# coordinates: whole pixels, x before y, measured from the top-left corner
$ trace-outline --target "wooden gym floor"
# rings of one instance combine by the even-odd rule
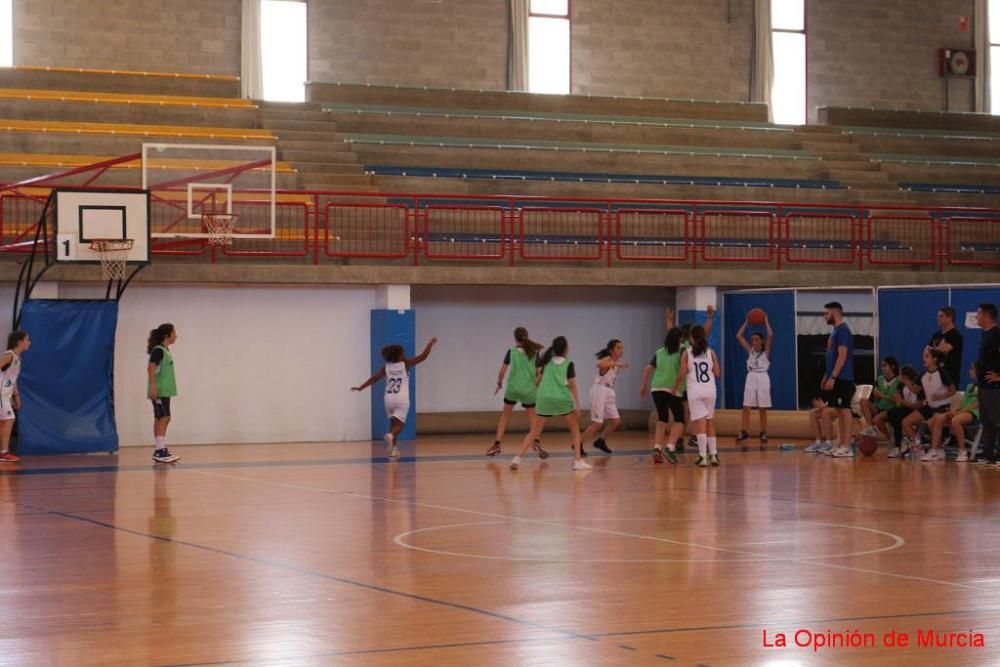
[[[662,665],[722,667],[732,665],[998,665],[1000,655],[1000,469],[877,459],[839,460],[796,452],[738,452],[724,439],[722,468],[695,469],[689,456],[679,467],[653,466],[645,450],[648,435],[628,434],[615,439],[615,456],[591,456],[595,470],[574,474],[558,433],[547,440],[556,453],[545,465],[531,457],[517,473],[483,455],[489,437],[424,438],[394,463],[382,458],[382,447],[368,443],[175,447],[185,458],[177,467],[151,465],[148,448],[125,450],[116,456],[38,458],[0,469],[0,665]],[[873,633],[876,648],[795,648],[797,631]],[[919,631],[982,633],[986,648],[917,647]],[[885,648],[885,634],[910,634],[909,648]],[[788,648],[764,647],[765,630],[770,644],[785,632]]]

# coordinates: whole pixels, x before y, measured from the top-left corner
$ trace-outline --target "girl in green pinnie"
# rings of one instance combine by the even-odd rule
[[[504,394],[504,409],[497,426],[495,441],[485,454],[492,457],[501,454],[501,443],[506,431],[506,427],[515,406],[520,403],[527,413],[529,425],[534,422],[536,398],[536,363],[539,353],[544,346],[531,340],[525,327],[517,327],[514,332],[515,345],[508,350],[499,369],[495,394],[499,393],[504,387],[504,379],[509,368],[510,372]],[[542,459],[548,458],[548,454],[542,447],[540,442],[536,441],[533,447]]]
[[[150,332],[147,347],[149,361],[147,369],[148,377],[148,397],[153,404],[155,449],[152,458],[157,463],[175,463],[181,457],[171,453],[165,444],[167,428],[171,418],[171,399],[177,395],[177,391],[173,359],[169,347],[177,341],[177,331],[173,324],[165,323]]]
[[[579,400],[575,376],[574,363],[568,359],[569,346],[566,338],[561,336],[553,340],[552,345],[542,357],[536,370],[536,415],[530,431],[523,441],[520,449],[509,465],[512,470],[517,470],[521,462],[521,458],[540,436],[549,418],[559,416],[564,418],[570,431],[575,455],[573,470],[588,470],[592,467],[582,459],[582,443],[579,425]]]

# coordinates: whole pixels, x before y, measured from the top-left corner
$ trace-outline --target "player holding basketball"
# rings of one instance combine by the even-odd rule
[[[742,428],[736,440],[739,445],[749,439],[748,432],[752,409],[759,410],[760,427],[760,447],[764,447],[768,440],[767,431],[768,410],[771,406],[771,385],[769,376],[770,356],[773,343],[773,331],[765,312],[763,323],[767,337],[758,332],[753,332],[749,341],[743,336],[750,323],[750,314],[736,334],[737,341],[748,354],[745,386],[742,415]]]
[[[536,374],[535,369],[538,353],[545,347],[531,340],[525,327],[517,327],[514,332],[515,346],[508,350],[499,369],[495,394],[501,391],[506,373],[510,369],[503,401],[504,405],[503,412],[498,422],[494,444],[486,452],[487,456],[497,456],[502,452],[501,443],[506,431],[506,426],[515,406],[520,403],[527,413],[529,425],[533,423],[535,416],[536,389],[535,380]],[[548,458],[548,454],[541,446],[541,442],[536,442],[533,447],[542,459]]]
[[[569,346],[566,337],[560,336],[553,340],[552,345],[542,357],[540,366],[536,372],[537,396],[536,417],[518,452],[511,461],[510,466],[511,470],[517,470],[521,462],[521,458],[538,439],[543,431],[549,418],[559,416],[564,417],[571,434],[575,456],[572,470],[590,470],[591,466],[581,456],[582,445],[579,427],[579,402],[573,362],[568,359]]]
[[[714,351],[709,348],[705,328],[696,324],[691,330],[691,347],[682,352],[678,376],[674,383],[673,391],[675,395],[683,381],[687,383],[687,390],[693,430],[698,441],[699,455],[696,465],[700,467],[720,465],[714,421],[714,413],[717,394],[716,381],[721,375],[720,365]]]
[[[30,348],[31,340],[26,332],[18,330],[11,333],[8,337],[8,349],[0,357],[0,463],[16,463],[21,459],[9,451],[9,447],[16,418],[16,411],[20,409],[20,398],[17,383],[21,368],[21,355]]]
[[[157,463],[174,463],[182,458],[171,453],[165,444],[167,429],[171,419],[171,399],[177,395],[177,390],[173,359],[169,347],[177,341],[177,331],[173,324],[165,323],[150,332],[147,344],[147,351],[150,360],[147,367],[148,379],[148,398],[152,401],[154,417],[154,436],[155,448],[152,458]]]
[[[594,441],[594,447],[609,454],[612,453],[606,442],[606,438],[620,426],[621,420],[616,401],[615,383],[619,369],[627,369],[630,365],[620,361],[625,350],[621,340],[611,339],[606,347],[596,353],[597,361],[597,373],[589,394],[592,423],[583,434],[582,439],[583,443],[603,429],[601,436]]]
[[[406,358],[403,346],[395,344],[382,347],[381,354],[386,363],[383,368],[373,375],[360,386],[352,387],[352,391],[360,392],[380,380],[385,378],[384,407],[390,421],[389,430],[384,437],[387,456],[394,458],[400,456],[396,444],[396,438],[403,429],[410,409],[409,386],[409,369],[421,363],[426,359],[437,342],[437,338],[431,338],[421,353],[414,357]]]

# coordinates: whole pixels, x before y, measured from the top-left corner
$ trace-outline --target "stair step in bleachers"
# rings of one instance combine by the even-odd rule
[[[152,125],[39,120],[0,119],[0,132],[67,134],[82,134],[116,136],[194,138],[208,139],[273,142],[276,138],[270,130],[235,127],[209,127],[166,125]]]
[[[177,107],[239,109],[257,109],[253,101],[236,98],[223,98],[125,93],[15,88],[0,88],[0,100],[44,100],[66,102],[119,103],[160,107]]]
[[[906,110],[828,106],[818,108],[818,122],[833,125],[851,127],[855,126],[967,132],[1000,134],[1000,117],[980,113]]]
[[[539,95],[520,92],[446,89],[337,83],[308,82],[306,86],[308,99],[314,102],[344,104],[368,104],[411,107],[453,107],[463,109],[511,110],[563,114],[569,113],[622,115],[667,118],[691,118],[767,122],[767,105],[753,103],[683,99],[585,96],[577,95]]]
[[[142,72],[114,70],[18,66],[0,69],[0,88],[22,88],[58,90],[92,91],[224,98],[228,97],[237,98],[241,95],[239,77],[207,74],[187,74],[160,72]]]

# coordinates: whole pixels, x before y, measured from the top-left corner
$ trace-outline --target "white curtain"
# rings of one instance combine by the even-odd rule
[[[241,79],[242,97],[250,99],[263,99],[263,86],[261,48],[261,9],[260,0],[242,0],[241,35]]]
[[[751,77],[751,102],[764,103],[768,105],[768,114],[769,120],[773,120],[773,114],[771,108],[771,94],[774,78],[771,9],[771,0],[754,0],[754,26]]]
[[[528,40],[529,18],[529,0],[509,0],[510,6],[510,13],[508,47],[508,90],[515,91],[528,91]]]
[[[990,53],[988,11],[989,0],[975,0],[974,13],[975,48],[976,52],[975,111],[989,114],[991,110],[991,96],[994,92],[990,90]]]

